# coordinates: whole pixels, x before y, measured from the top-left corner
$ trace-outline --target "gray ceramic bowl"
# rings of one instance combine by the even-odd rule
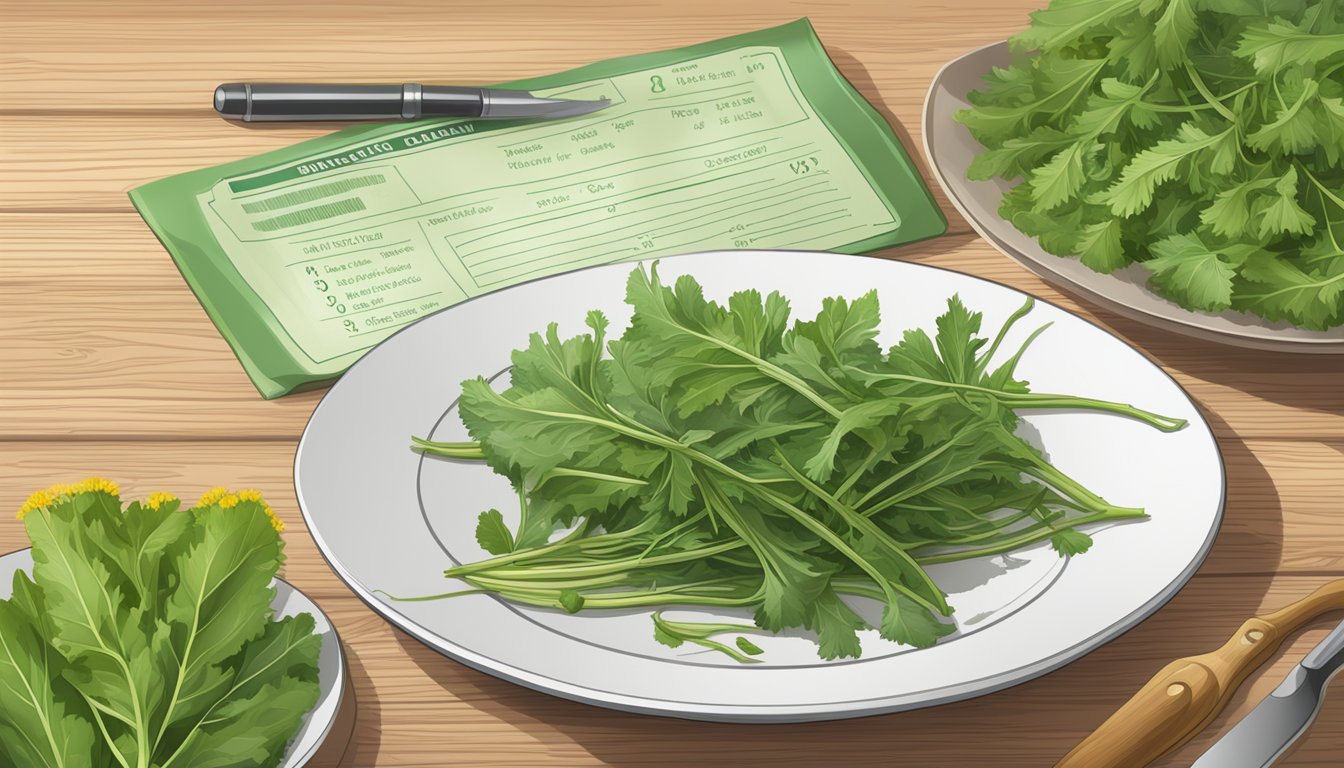
[[[970,105],[966,94],[983,86],[982,78],[993,66],[1005,66],[1012,59],[1007,42],[999,42],[970,52],[946,64],[933,80],[924,105],[923,128],[925,151],[935,176],[955,206],[977,232],[994,247],[1059,288],[1133,320],[1208,341],[1271,351],[1344,354],[1344,325],[1319,333],[1237,312],[1207,313],[1187,310],[1146,288],[1147,272],[1137,263],[1108,275],[1092,271],[1077,260],[1058,257],[1043,250],[1034,238],[1021,233],[997,214],[1002,193],[1015,184],[998,179],[985,182],[967,181],[966,168],[983,148],[952,115]]]

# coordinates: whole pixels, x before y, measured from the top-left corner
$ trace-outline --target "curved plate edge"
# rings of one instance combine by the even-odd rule
[[[1176,379],[1118,334],[1048,300],[1036,296],[1032,298],[1069,315],[1117,340],[1155,369],[1183,396],[1200,418],[1189,426],[1204,429],[1214,450],[1219,474],[1219,497],[1213,523],[1198,553],[1178,576],[1150,600],[1102,632],[1037,663],[1015,668],[991,677],[934,692],[922,692],[917,700],[907,696],[861,706],[841,705],[834,709],[819,706],[801,707],[795,711],[775,707],[768,711],[752,706],[725,706],[685,707],[654,699],[598,692],[566,682],[532,674],[507,664],[497,663],[423,629],[389,609],[347,571],[324,540],[304,498],[300,480],[302,458],[311,427],[331,393],[341,384],[338,378],[311,413],[294,454],[294,491],[307,529],[324,560],[348,589],[378,615],[431,649],[473,669],[548,695],[612,710],[700,721],[750,723],[795,723],[856,718],[924,708],[987,695],[1024,683],[1056,670],[1110,642],[1149,618],[1180,592],[1206,560],[1221,529],[1226,506],[1227,482],[1225,459],[1200,406]],[[1026,297],[1031,294],[989,279],[934,265],[904,262],[912,266],[936,270],[993,285]],[[406,326],[379,343],[386,344],[406,329],[453,308],[448,307]],[[876,258],[871,256],[795,251],[799,253],[813,253],[831,258]],[[352,370],[367,360],[368,353],[348,369]],[[610,266],[596,265],[575,272]],[[745,251],[741,253],[766,253],[772,251]]]
[[[938,133],[931,108],[945,74],[953,67],[990,49],[1006,46],[1008,41],[1000,41],[978,47],[944,63],[932,79],[922,105],[921,120],[921,142],[933,176],[955,209],[979,236],[997,250],[1060,290],[1085,299],[1125,318],[1169,332],[1206,341],[1242,348],[1273,352],[1308,354],[1344,354],[1344,340],[1272,338],[1248,335],[1200,325],[1198,319],[1201,315],[1185,310],[1169,315],[1159,315],[1112,298],[1098,288],[1084,284],[1052,268],[1047,261],[1022,253],[1016,248],[1007,245],[983,222],[969,211],[937,160],[931,138]]]

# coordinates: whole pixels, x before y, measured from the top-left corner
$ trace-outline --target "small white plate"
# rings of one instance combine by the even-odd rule
[[[492,507],[516,516],[517,502],[507,482],[482,465],[422,457],[409,447],[412,434],[443,440],[465,439],[454,407],[463,379],[505,371],[513,350],[555,321],[562,337],[582,332],[586,310],[602,309],[618,337],[630,320],[623,291],[632,263],[590,268],[505,289],[441,311],[394,334],[353,366],[317,406],[298,447],[295,472],[297,497],[313,537],[337,574],[377,612],[427,645],[474,668],[558,696],[624,710],[706,720],[783,722],[850,717],[926,706],[987,693],[1043,674],[1114,638],[1164,604],[1196,570],[1217,535],[1223,500],[1223,470],[1216,444],[1197,408],[1171,378],[1120,339],[1056,307],[1041,302],[1002,345],[1007,355],[1038,325],[1054,322],[1023,358],[1018,370],[1036,390],[1119,400],[1191,423],[1170,435],[1123,417],[1066,411],[1030,413],[1028,430],[1061,469],[1114,504],[1146,507],[1152,519],[1096,531],[1092,551],[1065,562],[1044,545],[1000,557],[940,566],[932,574],[955,608],[960,631],[932,648],[918,651],[865,634],[862,659],[822,662],[807,634],[755,637],[765,663],[743,666],[721,656],[663,647],[654,640],[648,611],[566,613],[521,607],[481,594],[428,602],[394,602],[382,594],[423,597],[462,587],[443,578],[443,568],[487,557],[473,537],[477,514]],[[779,291],[791,301],[795,318],[815,316],[823,298],[878,291],[882,310],[881,344],[892,345],[911,326],[931,329],[954,292],[984,317],[990,335],[1027,297],[995,283],[927,266],[863,257],[804,252],[726,251],[662,258],[659,273],[668,284],[681,274],[693,275],[716,302],[745,287]]]
[[[281,579],[275,579],[272,584],[277,592],[271,606],[278,618],[307,613],[313,617],[315,624],[314,632],[322,638],[318,665],[319,697],[313,708],[306,715],[277,768],[299,768],[312,759],[328,735],[340,712],[346,676],[344,656],[335,628],[314,602],[300,591]],[[32,574],[33,560],[30,548],[0,556],[0,599],[8,599],[12,593],[14,573],[22,570]]]
[[[1036,240],[1018,230],[998,215],[1001,195],[1016,184],[1005,180],[969,181],[965,173],[972,159],[984,150],[965,127],[952,118],[956,112],[971,106],[966,95],[985,86],[982,77],[994,67],[1008,65],[1012,59],[1007,42],[998,42],[970,52],[946,64],[934,78],[924,104],[923,133],[925,150],[935,177],[956,208],[988,243],[1050,283],[1131,319],[1204,340],[1271,351],[1344,354],[1344,325],[1320,333],[1238,312],[1207,313],[1187,310],[1147,288],[1148,271],[1136,263],[1110,274],[1095,272],[1076,259],[1061,258],[1042,249]]]

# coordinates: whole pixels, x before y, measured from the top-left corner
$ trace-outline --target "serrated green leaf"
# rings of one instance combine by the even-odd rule
[[[998,214],[1015,228],[1037,240],[1044,251],[1106,268],[1150,260],[1155,242],[1196,231],[1222,249],[1222,260],[1236,272],[1241,261],[1231,251],[1257,248],[1291,258],[1306,240],[1322,235],[1332,212],[1344,207],[1305,188],[1296,195],[1278,194],[1271,186],[1291,168],[1312,173],[1328,191],[1344,187],[1344,81],[1344,19],[1336,5],[1295,0],[1268,5],[1250,0],[1139,0],[1135,3],[1065,0],[1033,14],[1032,27],[1014,38],[1013,63],[994,72],[982,89],[967,95],[972,106],[958,117],[986,149],[972,160],[969,177],[1024,180],[1002,196]],[[1179,281],[1163,289],[1161,277],[1151,285],[1187,309],[1202,309],[1188,301]],[[1238,306],[1273,319],[1286,319],[1273,303],[1247,300]],[[1220,306],[1224,280],[1218,275],[1218,291],[1204,294],[1204,306]],[[1103,145],[1095,154],[1077,149],[1091,140]],[[1120,216],[1117,249],[1114,229],[1106,224]],[[1098,71],[1089,70],[1099,56],[1105,61]],[[1222,271],[1208,260],[1209,276]]]
[[[817,633],[820,657],[827,660],[842,658],[860,658],[861,646],[857,631],[869,628],[867,623],[837,596],[833,590],[827,589],[816,597],[804,626]]]
[[[948,310],[935,320],[937,331],[934,342],[950,381],[970,384],[976,365],[976,356],[986,341],[978,336],[981,327],[982,317],[980,313],[969,310],[958,295],[954,294],[947,300]]]
[[[1219,311],[1230,307],[1234,269],[1195,234],[1173,235],[1152,245],[1155,257],[1143,263],[1152,275],[1150,280],[1163,294],[1178,298],[1186,305],[1209,311]]]
[[[1200,213],[1200,220],[1217,234],[1227,238],[1237,238],[1246,232],[1251,217],[1250,208],[1250,199],[1252,194],[1274,185],[1274,179],[1259,179],[1239,183],[1218,193],[1211,204]]]
[[[32,613],[27,632],[1,633],[0,678],[8,688],[7,671],[21,671],[30,691],[28,717],[17,707],[0,719],[0,749],[8,750],[4,722],[24,723],[24,739],[41,732],[49,749],[22,751],[22,765],[152,765],[156,766],[266,764],[277,758],[317,696],[316,665],[319,641],[310,618],[271,622],[272,580],[284,556],[270,510],[257,496],[239,492],[183,512],[175,502],[151,507],[132,502],[124,511],[114,491],[69,492],[24,517],[33,547],[35,585],[22,578],[16,581],[14,598],[0,604],[0,625]],[[273,635],[292,639],[284,664],[264,664]],[[0,711],[20,706],[20,701],[0,698]],[[226,723],[239,716],[247,726],[226,731]],[[231,705],[235,691],[249,700]],[[212,747],[211,733],[221,734]]]
[[[956,113],[955,118],[983,141],[998,143],[1024,129],[1031,129],[1031,123],[1037,116],[1071,112],[1073,107],[1082,105],[1089,90],[1107,62],[1103,59],[1061,59],[1048,61],[1036,70],[1042,84],[1041,93],[1030,101],[1014,104],[988,104]]]
[[[479,515],[475,533],[476,541],[485,551],[495,555],[501,555],[513,551],[514,542],[512,533],[504,522],[502,514],[496,509],[490,509]]]
[[[1302,84],[1295,100],[1277,110],[1273,120],[1263,125],[1247,137],[1247,144],[1256,149],[1284,154],[1297,154],[1313,148],[1319,143],[1314,116],[1309,106],[1317,97],[1319,85],[1315,80],[1307,79]]]
[[[1310,274],[1283,259],[1263,253],[1259,258],[1248,259],[1240,274],[1248,283],[1236,294],[1236,307],[1250,311],[1254,311],[1271,319],[1289,320],[1304,327],[1322,330],[1344,320],[1344,253],[1322,262],[1319,269]]]
[[[1090,549],[1094,542],[1088,534],[1071,529],[1058,532],[1051,537],[1051,547],[1062,556],[1071,556],[1083,554]]]
[[[973,180],[987,180],[995,177],[1009,179],[1025,174],[1045,157],[1074,143],[1075,137],[1052,127],[1042,126],[1023,137],[1009,138],[1000,146],[977,155],[968,166],[967,177]]]
[[[1286,173],[1274,183],[1274,194],[1261,197],[1254,209],[1254,217],[1257,221],[1257,233],[1259,237],[1266,238],[1273,234],[1284,232],[1303,235],[1311,233],[1316,223],[1315,218],[1301,207],[1297,201],[1298,179],[1296,169],[1290,166]]]
[[[1150,206],[1156,186],[1175,177],[1181,162],[1228,139],[1232,134],[1232,129],[1211,136],[1191,123],[1187,123],[1180,128],[1176,138],[1163,140],[1140,152],[1126,165],[1119,178],[1102,196],[1102,202],[1108,204],[1116,215],[1131,216]]]
[[[1086,155],[1097,151],[1101,148],[1099,144],[1084,145],[1080,143],[1070,146],[1057,154],[1031,172],[1030,177],[1032,195],[1038,211],[1045,212],[1075,197],[1085,180],[1084,161]]]
[[[178,586],[168,594],[163,615],[163,632],[153,646],[162,678],[172,686],[163,700],[157,729],[160,733],[201,716],[229,685],[230,676],[225,671],[226,661],[244,649],[245,644],[262,635],[270,623],[274,591],[269,585],[283,557],[283,544],[261,508],[246,501],[229,510],[215,506],[196,511],[196,523],[190,543],[172,565]]]
[[[628,330],[606,346],[612,357],[597,361],[585,390],[575,366],[561,366],[529,381],[531,390],[494,392],[477,380],[464,384],[463,419],[483,443],[476,451],[500,472],[532,480],[517,488],[525,500],[523,519],[572,523],[573,530],[553,540],[541,536],[496,558],[449,569],[445,574],[508,600],[568,610],[680,606],[717,606],[753,609],[756,627],[770,632],[805,626],[816,630],[823,659],[858,655],[861,620],[838,595],[878,599],[885,606],[882,635],[923,648],[954,629],[937,617],[953,611],[921,560],[972,557],[1022,535],[1021,523],[1041,542],[1087,510],[1106,516],[1083,491],[1077,499],[1023,479],[1047,468],[1044,456],[1015,435],[1014,405],[1033,394],[1012,372],[1039,328],[1004,361],[994,353],[1030,302],[1012,316],[985,351],[981,316],[952,296],[932,338],[925,329],[908,329],[899,343],[884,353],[875,343],[879,321],[876,295],[825,300],[817,317],[788,326],[785,312],[772,321],[771,301],[745,291],[726,308],[708,301],[699,285],[684,276],[666,287],[653,269],[635,268],[626,294],[635,311]],[[750,664],[756,644],[736,645],[712,637],[750,627],[669,621],[654,613],[654,640],[673,648],[690,642]],[[706,370],[734,376],[733,384],[703,407],[683,411],[674,405]],[[563,341],[548,333],[532,351],[563,359]],[[1067,407],[1073,398],[1044,394],[1043,407]],[[1080,203],[1057,217],[1082,216]]]
[[[1103,78],[1100,83],[1101,94],[1093,94],[1088,100],[1087,109],[1078,115],[1070,126],[1072,135],[1095,137],[1116,133],[1121,127],[1126,117],[1136,126],[1142,128],[1150,127],[1156,118],[1155,114],[1142,100],[1147,90],[1145,86],[1133,85],[1114,78]]]
[[[64,768],[68,766],[107,766],[111,759],[98,745],[91,716],[81,697],[62,677],[69,663],[47,640],[51,633],[42,626],[42,606],[39,593],[23,571],[14,573],[14,598],[0,601],[0,689],[6,692],[0,699],[0,755],[12,765],[40,768]]]
[[[224,693],[210,703],[209,707],[169,736],[167,743],[180,745],[173,749],[163,749],[161,760],[165,768],[176,766],[234,766],[240,763],[267,764],[277,759],[304,716],[316,702],[319,694],[317,661],[322,639],[313,633],[314,621],[308,613],[269,622],[258,637],[246,644],[230,674]]]
[[[1154,25],[1156,49],[1159,61],[1165,67],[1174,67],[1187,61],[1187,47],[1197,31],[1195,0],[1167,0],[1165,7]]]
[[[1242,35],[1235,51],[1237,56],[1252,59],[1256,70],[1262,73],[1275,73],[1298,62],[1307,61],[1323,62],[1344,52],[1344,33],[1320,35],[1304,31],[1282,20],[1252,22]]]
[[[1079,257],[1083,264],[1098,272],[1108,273],[1120,268],[1129,263],[1121,242],[1121,224],[1119,219],[1109,219],[1105,221],[1087,225],[1079,235],[1078,246]]]
[[[1115,23],[1116,34],[1107,42],[1107,60],[1114,66],[1123,67],[1124,73],[1131,81],[1142,81],[1150,76],[1158,67],[1154,25],[1147,17],[1137,15]]]
[[[1052,51],[1072,42],[1085,33],[1112,23],[1119,18],[1136,12],[1145,0],[1054,0],[1046,8],[1031,13],[1032,26],[1010,39],[1017,49],[1036,49]]]
[[[929,610],[902,596],[895,605],[889,605],[883,614],[879,632],[883,638],[918,648],[932,647],[938,639],[956,631],[955,625],[942,622]]]

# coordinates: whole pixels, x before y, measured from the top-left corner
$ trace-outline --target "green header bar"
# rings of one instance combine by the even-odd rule
[[[228,186],[232,192],[243,192],[257,189],[293,179],[341,169],[368,160],[413,148],[418,148],[467,135],[472,135],[515,126],[520,122],[516,120],[483,120],[444,125],[368,143],[282,167],[257,176],[229,182]]]

